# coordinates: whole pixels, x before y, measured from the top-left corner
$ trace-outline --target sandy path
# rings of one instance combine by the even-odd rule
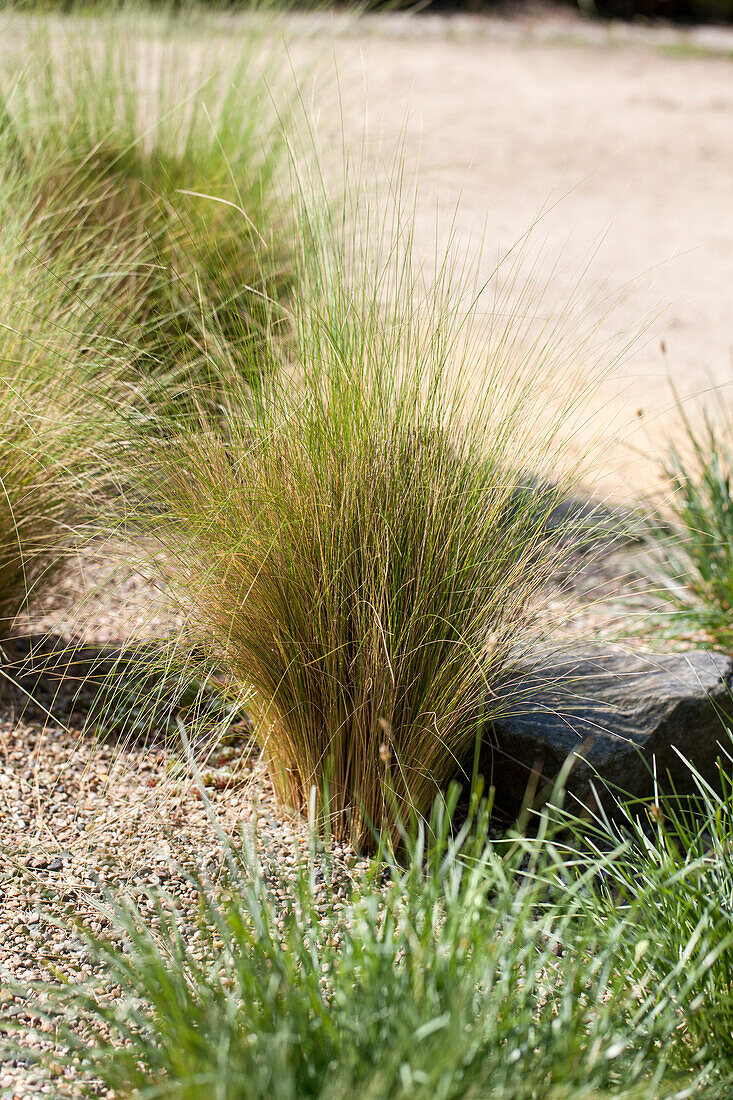
[[[629,489],[650,478],[652,469],[636,452],[653,452],[670,422],[668,376],[685,396],[733,381],[733,60],[724,56],[691,56],[680,39],[675,56],[659,48],[653,33],[645,40],[615,46],[612,27],[594,44],[558,40],[539,42],[519,26],[508,37],[499,22],[460,20],[458,36],[444,19],[427,28],[418,20],[401,22],[398,36],[386,20],[336,36],[332,48],[341,81],[346,135],[358,148],[366,133],[369,149],[389,162],[404,140],[404,160],[409,172],[419,163],[418,246],[428,257],[434,249],[436,209],[447,224],[460,201],[454,224],[461,244],[485,236],[487,257],[519,240],[543,208],[561,199],[536,228],[549,264],[561,254],[568,287],[589,250],[606,234],[586,282],[592,293],[582,307],[586,320],[594,321],[621,287],[634,284],[606,330],[631,330],[662,312],[620,369],[613,398],[607,385],[596,401],[600,423],[618,411],[637,427],[614,452],[614,481]]]

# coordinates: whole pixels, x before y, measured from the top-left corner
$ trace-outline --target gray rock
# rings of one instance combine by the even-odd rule
[[[513,494],[515,508],[537,513],[544,516],[544,534],[560,543],[566,543],[577,552],[601,545],[609,547],[637,541],[640,535],[641,525],[640,517],[628,508],[609,504],[599,500],[566,493],[561,487],[526,474]]]
[[[517,671],[503,688],[504,717],[496,722],[492,767],[499,803],[515,810],[523,801],[531,778],[538,790],[555,779],[570,756],[573,764],[565,785],[573,803],[595,804],[594,787],[600,794],[607,785],[638,798],[654,792],[654,768],[662,787],[688,794],[693,788],[691,777],[678,753],[691,760],[705,778],[714,784],[718,776],[717,760],[732,748],[726,733],[726,722],[733,727],[733,660],[705,650],[669,655],[630,653],[609,647],[549,657]]]

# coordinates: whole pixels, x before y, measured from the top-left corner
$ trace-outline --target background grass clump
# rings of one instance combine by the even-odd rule
[[[203,361],[207,321],[215,326],[218,340],[255,341],[272,319],[273,305],[287,297],[293,279],[291,227],[287,210],[287,167],[284,122],[290,108],[284,88],[274,109],[271,84],[280,81],[265,36],[252,27],[235,62],[224,62],[213,38],[205,67],[172,21],[163,18],[152,36],[131,17],[104,17],[77,39],[72,26],[55,36],[29,33],[21,68],[3,91],[1,118],[8,154],[0,168],[6,179],[19,175],[24,180],[26,220],[18,230],[19,246],[32,249],[35,258],[59,274],[59,291],[69,308],[96,311],[100,332],[128,343],[128,356],[148,373],[185,375]],[[185,80],[171,78],[185,68]]]
[[[93,388],[85,386],[82,373],[89,346],[89,323],[63,306],[58,291],[58,278],[18,245],[23,219],[22,201],[25,183],[19,176],[13,181],[5,177],[0,186],[0,398],[2,402],[0,489],[0,637],[7,638],[12,621],[27,601],[49,590],[64,558],[90,530],[97,494],[103,480],[104,408]],[[117,349],[100,340],[97,352],[112,378],[117,368]],[[8,136],[0,133],[0,163],[8,163]]]
[[[48,591],[59,563],[93,531],[109,533],[109,499],[119,513],[121,487],[132,488],[117,456],[130,456],[140,445],[153,446],[152,434],[140,438],[140,426],[159,405],[173,416],[181,400],[217,402],[223,375],[210,373],[209,333],[215,333],[217,353],[227,358],[229,343],[236,344],[236,363],[251,386],[272,361],[258,350],[275,341],[294,273],[284,160],[286,94],[277,113],[270,98],[276,66],[261,27],[243,35],[236,63],[227,65],[215,54],[197,62],[181,26],[169,18],[103,14],[96,20],[59,23],[52,32],[41,18],[15,26],[23,47],[3,63],[0,115],[0,381],[3,403],[0,515],[0,610],[6,629],[29,597]],[[185,66],[186,80],[170,79]]]

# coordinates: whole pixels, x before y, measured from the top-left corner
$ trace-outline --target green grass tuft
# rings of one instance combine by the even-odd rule
[[[668,489],[663,509],[656,516],[649,541],[650,554],[646,562],[646,570],[662,600],[662,609],[674,634],[683,638],[693,632],[704,635],[714,647],[733,653],[733,451],[731,425],[725,418],[715,418],[706,413],[697,425],[682,411],[682,439],[670,446],[663,469]]]
[[[616,964],[628,974],[628,981],[639,997],[672,1002],[680,1019],[665,1048],[666,1057],[714,1066],[710,1088],[713,1095],[727,1095],[733,1072],[733,877],[730,840],[733,829],[733,759],[729,743],[721,748],[719,781],[713,786],[689,764],[691,795],[660,794],[642,804],[618,801],[612,822],[606,818],[569,823],[578,843],[568,862],[580,851],[587,864],[603,863],[603,872],[595,876],[586,900],[588,914],[601,933],[610,921],[619,922]]]
[[[92,1090],[100,1082],[120,1095],[195,1098],[206,1092],[226,1100],[367,1097],[373,1100],[467,1100],[642,1098],[683,1097],[705,1078],[693,1057],[676,1062],[663,1051],[680,1019],[670,996],[636,996],[618,959],[619,924],[612,922],[597,932],[584,914],[588,877],[573,883],[558,860],[545,818],[537,841],[518,841],[511,856],[486,842],[486,806],[455,835],[450,827],[455,791],[448,803],[437,802],[428,827],[406,841],[407,869],[386,855],[386,879],[377,864],[364,875],[350,875],[317,851],[290,876],[264,872],[254,853],[258,842],[226,850],[226,870],[216,885],[198,881],[199,935],[193,941],[175,901],[158,889],[151,892],[152,922],[132,901],[108,899],[105,907],[115,939],[80,933],[98,972],[92,977],[34,988],[32,1010],[51,1021],[59,1044],[51,1058],[63,1061],[63,1052]],[[319,881],[334,890],[341,883],[340,900],[319,890]],[[24,1013],[27,990],[14,1011]]]

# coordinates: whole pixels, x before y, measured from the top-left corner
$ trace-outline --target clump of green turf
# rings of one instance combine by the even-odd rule
[[[693,1095],[726,1096],[733,1076],[733,1045],[731,1027],[733,1020],[733,878],[730,850],[733,821],[733,762],[730,734],[722,739],[718,779],[713,784],[688,763],[689,779],[684,797],[669,788],[642,802],[616,795],[612,815],[587,815],[583,822],[564,817],[576,844],[565,847],[565,861],[599,866],[584,900],[588,916],[602,934],[609,922],[618,922],[616,965],[626,972],[635,996],[674,1003],[679,1022],[660,1056],[697,1065],[711,1065],[709,1087]]]
[[[65,980],[16,989],[6,1026],[17,1033],[29,1011],[50,1023],[57,1044],[48,1061],[71,1064],[77,1082],[114,1089],[117,1095],[196,1098],[206,1091],[225,1100],[367,1097],[371,1100],[513,1100],[530,1097],[540,1100],[670,1100],[686,1096],[723,1097],[731,1081],[730,1063],[720,1049],[687,1045],[683,1027],[686,1005],[678,1003],[666,977],[681,970],[678,959],[642,983],[647,935],[612,909],[596,922],[588,914],[593,880],[614,857],[613,851],[580,870],[564,862],[561,835],[541,816],[534,839],[496,846],[487,840],[488,807],[476,800],[469,821],[457,828],[455,793],[437,802],[427,826],[404,836],[404,862],[397,862],[387,846],[367,871],[351,871],[316,847],[288,873],[266,856],[262,833],[223,847],[223,868],[216,881],[192,877],[198,905],[197,936],[191,937],[190,916],[173,894],[151,888],[142,904],[109,895],[102,906],[111,936],[77,930],[93,968]],[[686,926],[674,932],[689,966],[689,983],[719,964],[701,957],[702,939]],[[627,958],[636,959],[630,980]]]

